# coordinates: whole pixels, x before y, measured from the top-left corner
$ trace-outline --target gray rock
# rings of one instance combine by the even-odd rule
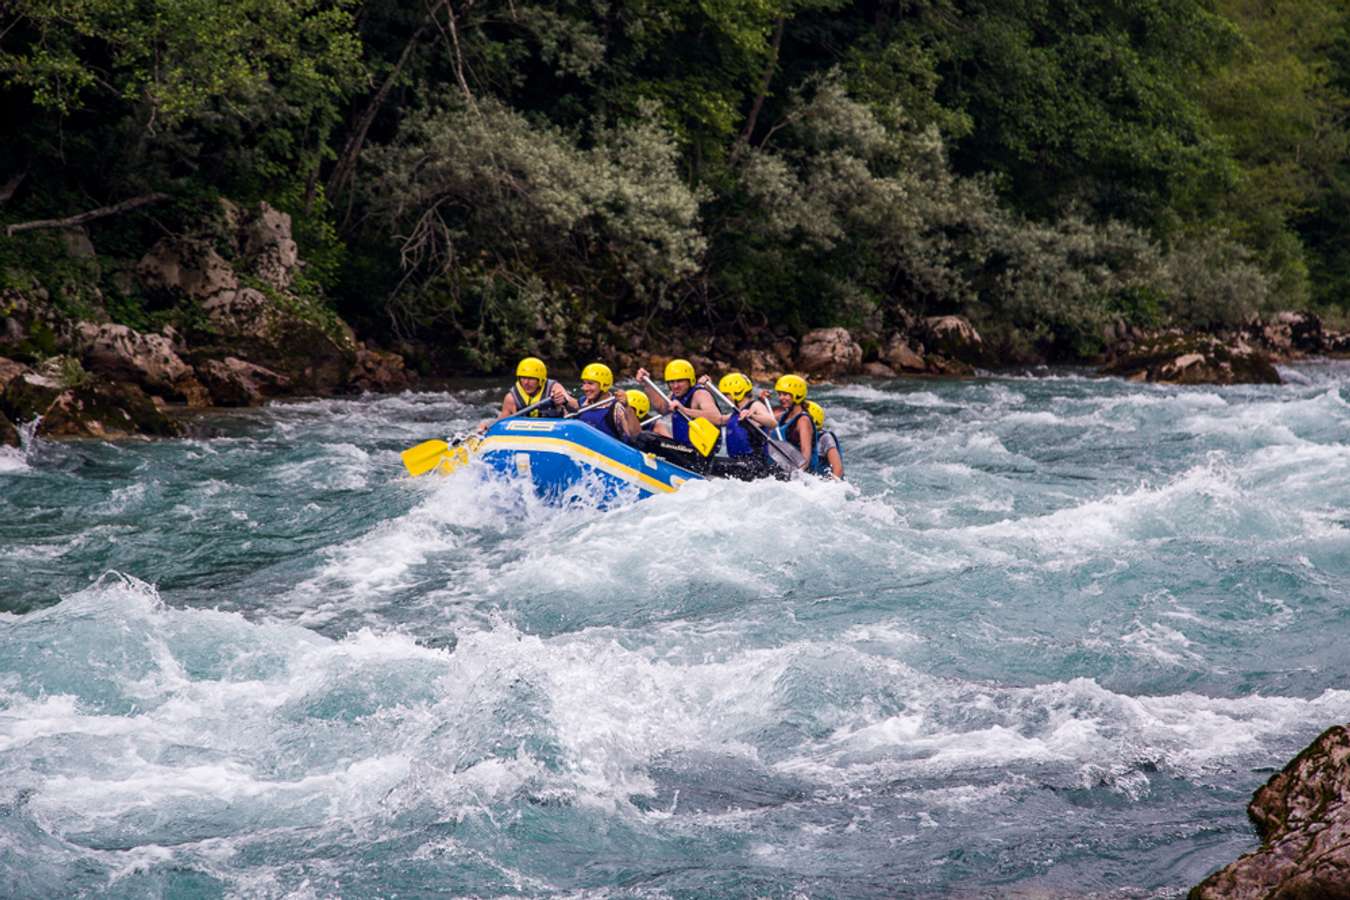
[[[250,272],[269,285],[279,290],[288,290],[294,281],[294,272],[299,263],[298,248],[292,236],[292,221],[290,215],[277,210],[261,201],[239,228],[240,244]]]
[[[927,365],[922,354],[922,345],[916,350],[905,337],[899,334],[895,334],[890,337],[881,358],[893,369],[898,371],[922,372],[927,370]]]
[[[1340,725],[1328,729],[1253,795],[1247,810],[1261,840],[1261,847],[1214,873],[1190,891],[1191,900],[1217,900],[1221,898],[1330,898],[1350,896],[1350,730]]]
[[[199,302],[238,289],[238,279],[232,267],[207,242],[183,238],[167,237],[158,242],[137,263],[137,274],[146,290],[179,293]]]
[[[213,401],[220,406],[259,406],[269,397],[283,393],[290,385],[289,379],[279,373],[234,357],[226,357],[222,359],[209,359],[201,362],[195,367],[201,381],[205,384]]]
[[[924,319],[923,330],[924,342],[929,352],[972,365],[978,365],[986,361],[987,353],[983,339],[968,320],[961,316],[949,315]]]
[[[349,378],[352,387],[361,391],[388,393],[406,390],[412,386],[412,380],[406,369],[404,359],[396,353],[369,349],[361,345],[356,352],[356,361]]]
[[[855,374],[860,371],[863,358],[862,348],[843,327],[812,330],[803,336],[797,357],[797,369],[803,372],[823,376],[833,376]]]
[[[84,365],[88,370],[106,375],[113,379],[131,381],[153,394],[184,402],[191,406],[206,406],[210,399],[190,366],[179,357],[170,338],[160,334],[142,334],[124,325],[80,323],[76,331],[75,343]]]

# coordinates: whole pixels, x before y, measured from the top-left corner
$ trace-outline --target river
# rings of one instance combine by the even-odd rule
[[[408,480],[397,452],[476,422],[503,389],[480,384],[442,393],[293,402],[201,417],[193,440],[47,444],[0,452],[0,885],[15,896],[385,897],[429,894],[615,896],[1175,896],[1256,843],[1244,809],[1252,791],[1328,725],[1350,721],[1350,364],[1313,362],[1282,370],[1291,383],[1276,387],[1159,387],[1075,375],[860,383],[815,389],[844,445],[850,483],[703,483],[615,509],[552,508],[475,472]]]

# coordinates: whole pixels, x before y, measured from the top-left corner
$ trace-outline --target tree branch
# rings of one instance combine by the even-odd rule
[[[748,147],[764,103],[773,74],[777,66],[786,20],[786,16],[780,16],[777,21],[771,45],[769,57],[760,81],[759,87],[745,126],[732,153],[733,159]]]
[[[6,226],[6,237],[20,232],[39,229],[73,227],[93,220],[123,213],[147,205],[168,199],[170,195],[162,193],[151,193],[128,199],[117,204],[99,208],[61,219],[35,220]]]

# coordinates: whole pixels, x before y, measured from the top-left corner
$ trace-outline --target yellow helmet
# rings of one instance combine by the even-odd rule
[[[602,392],[608,391],[613,384],[613,374],[609,367],[601,363],[591,363],[582,370],[580,376],[582,381],[593,381],[598,384]]]
[[[628,389],[626,393],[628,404],[633,410],[639,420],[645,419],[648,415],[650,411],[650,400],[642,390]]]
[[[734,402],[739,403],[753,388],[753,383],[743,373],[733,372],[722,377],[718,384],[718,390]]]
[[[696,380],[696,374],[693,366],[687,359],[673,359],[665,365],[664,380],[668,382],[679,380],[686,380],[692,382]]]
[[[526,357],[519,362],[516,371],[516,378],[534,378],[542,381],[547,378],[547,367],[543,361],[535,357]]]
[[[817,429],[821,429],[824,425],[825,413],[822,407],[814,401],[807,400],[804,405],[812,421]]]
[[[795,403],[801,404],[807,396],[807,383],[801,376],[791,374],[787,374],[779,377],[775,385],[775,391],[790,394]]]

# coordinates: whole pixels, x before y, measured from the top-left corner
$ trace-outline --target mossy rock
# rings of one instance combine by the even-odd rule
[[[111,438],[139,435],[170,437],[182,434],[181,427],[161,411],[144,391],[135,385],[98,379],[92,379],[81,385],[63,392],[53,401],[44,414],[37,432],[39,436],[50,438],[84,437]]]
[[[66,388],[56,379],[33,372],[28,372],[13,379],[0,394],[0,413],[12,421],[18,423],[24,423],[44,414],[54,401]]]

